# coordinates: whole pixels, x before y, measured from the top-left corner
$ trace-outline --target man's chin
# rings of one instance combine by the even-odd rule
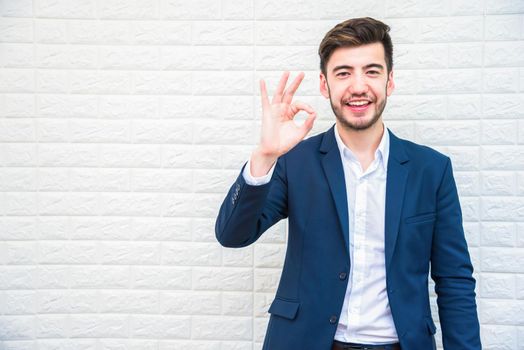
[[[341,118],[337,116],[337,118],[342,127],[356,131],[363,131],[368,129],[374,125],[378,120],[379,118],[370,119],[366,116],[352,117],[343,117]]]

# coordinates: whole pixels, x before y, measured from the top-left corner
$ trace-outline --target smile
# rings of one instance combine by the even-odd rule
[[[366,110],[372,102],[367,100],[362,100],[358,101],[353,101],[347,102],[346,101],[345,106],[349,107],[350,110],[356,112],[362,112]]]

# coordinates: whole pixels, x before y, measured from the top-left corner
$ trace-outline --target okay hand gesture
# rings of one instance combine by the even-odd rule
[[[285,72],[282,76],[271,102],[269,100],[266,87],[264,80],[260,81],[261,96],[262,102],[262,118],[261,137],[260,142],[257,148],[253,153],[251,159],[251,173],[255,176],[261,176],[266,174],[278,157],[286,153],[303,139],[311,129],[317,114],[310,105],[296,101],[292,102],[295,93],[304,77],[304,73],[300,73],[286,90],[286,86],[289,76],[289,72]],[[300,111],[304,111],[308,113],[308,117],[300,127],[295,123],[294,118]]]

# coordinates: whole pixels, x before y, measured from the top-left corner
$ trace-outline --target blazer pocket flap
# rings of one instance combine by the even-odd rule
[[[434,335],[436,332],[436,327],[431,317],[426,317],[426,322],[428,330],[430,333],[430,334]]]
[[[299,306],[299,302],[293,301],[289,301],[277,298],[275,298],[270,307],[268,312],[273,315],[277,315],[289,319],[295,319]]]
[[[436,213],[434,212],[430,213],[412,216],[405,219],[404,218],[404,222],[407,224],[411,224],[414,223],[423,222],[432,221],[436,219]]]

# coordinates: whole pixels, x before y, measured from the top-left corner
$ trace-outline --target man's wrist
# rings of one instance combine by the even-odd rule
[[[258,149],[255,149],[252,154],[250,160],[250,173],[255,177],[260,177],[268,174],[268,173],[278,158],[277,156],[271,155],[266,154]]]

